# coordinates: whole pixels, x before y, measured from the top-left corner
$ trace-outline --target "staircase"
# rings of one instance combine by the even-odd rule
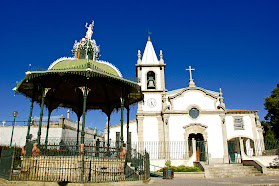
[[[238,177],[257,176],[261,176],[262,174],[262,173],[252,166],[243,166],[243,164],[214,164],[212,165],[207,165],[205,168],[205,174],[206,178],[217,178],[234,177]]]

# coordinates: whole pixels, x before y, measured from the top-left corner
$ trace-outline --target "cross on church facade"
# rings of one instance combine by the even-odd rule
[[[190,69],[185,69],[189,71],[190,75],[190,80],[192,80],[192,71],[196,70],[194,69],[192,69],[190,65],[189,68]]]

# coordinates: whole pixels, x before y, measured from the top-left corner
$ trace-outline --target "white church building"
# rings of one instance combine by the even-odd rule
[[[256,141],[263,140],[263,130],[256,110],[245,110],[227,109],[223,100],[223,95],[221,89],[218,92],[204,89],[195,85],[192,75],[193,70],[191,66],[187,69],[190,74],[189,86],[167,92],[165,85],[165,76],[164,72],[166,65],[163,59],[163,55],[161,50],[158,59],[149,36],[142,56],[139,49],[138,58],[136,66],[136,73],[139,80],[144,97],[144,101],[138,103],[138,107],[136,120],[129,121],[129,130],[131,147],[141,151],[145,150],[150,153],[151,164],[163,167],[166,160],[170,159],[173,165],[186,165],[191,166],[196,161],[204,161],[212,163],[229,163],[240,161],[241,157],[239,141],[242,141],[246,154],[253,155],[258,154],[263,146],[256,144]],[[120,124],[110,126],[110,139],[119,143],[120,129]],[[124,142],[127,138],[126,127],[127,123],[124,123]]]

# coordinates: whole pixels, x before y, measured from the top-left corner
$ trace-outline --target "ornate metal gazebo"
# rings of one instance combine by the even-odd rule
[[[110,123],[110,115],[114,109],[121,109],[121,142],[123,145],[123,112],[124,106],[127,110],[127,116],[129,119],[129,105],[133,104],[143,99],[140,87],[137,82],[123,78],[121,73],[115,66],[110,63],[99,60],[100,54],[100,47],[96,45],[96,41],[92,38],[94,22],[88,26],[86,25],[87,30],[85,38],[82,38],[79,42],[75,42],[72,52],[74,57],[66,58],[61,58],[52,63],[47,70],[31,70],[30,67],[22,81],[19,82],[14,89],[14,91],[22,94],[27,97],[31,98],[31,103],[26,142],[28,141],[34,101],[41,105],[41,109],[37,139],[39,145],[40,145],[43,110],[45,105],[48,109],[48,121],[45,142],[47,144],[48,137],[49,123],[50,116],[52,111],[59,107],[71,108],[77,114],[78,120],[82,117],[81,142],[79,143],[84,144],[85,126],[85,115],[88,109],[100,109],[108,116],[108,123]],[[79,138],[79,125],[78,123],[77,134],[77,142]],[[127,125],[127,132],[129,132],[129,126]],[[109,134],[107,141],[109,147]]]

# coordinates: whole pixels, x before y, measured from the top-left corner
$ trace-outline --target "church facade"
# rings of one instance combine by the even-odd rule
[[[213,163],[226,163],[239,161],[241,155],[239,141],[243,140],[246,152],[251,155],[259,152],[259,148],[264,148],[254,143],[258,140],[263,140],[263,131],[256,110],[245,110],[227,109],[223,101],[223,95],[221,89],[218,92],[204,89],[196,86],[192,77],[193,68],[189,67],[190,78],[188,87],[167,91],[165,87],[165,77],[164,72],[166,65],[163,59],[163,55],[161,50],[158,59],[149,36],[143,55],[138,50],[138,58],[136,66],[136,71],[137,77],[140,81],[142,91],[144,95],[144,101],[138,103],[138,107],[136,120],[129,121],[129,136],[132,148],[136,148],[140,151],[145,150],[150,153],[151,164],[159,166],[164,166],[164,161],[170,159],[173,165],[192,165],[194,161],[205,161]],[[110,126],[110,140],[119,142],[120,124]],[[127,138],[126,123],[124,123],[124,142]]]

